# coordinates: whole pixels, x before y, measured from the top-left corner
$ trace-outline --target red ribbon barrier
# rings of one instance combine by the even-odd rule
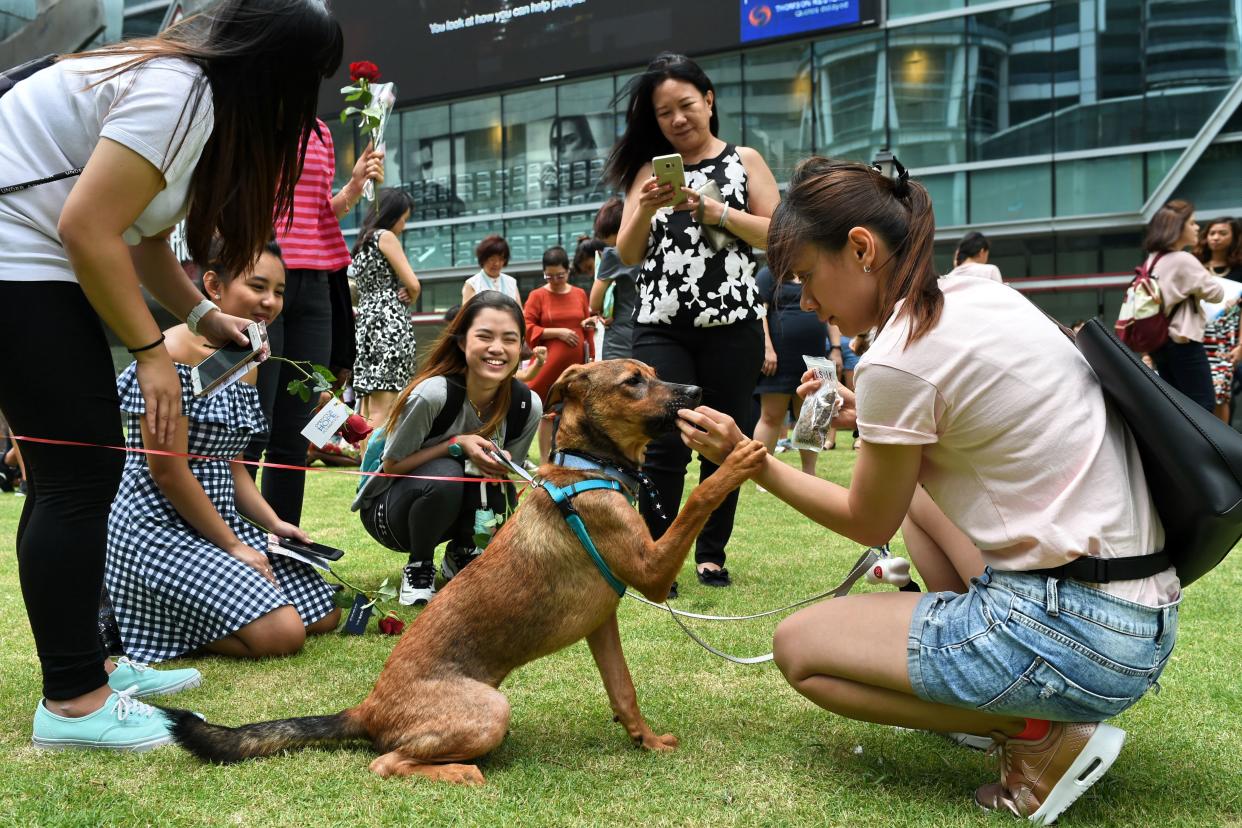
[[[86,447],[112,450],[129,453],[174,457],[194,460],[217,461],[236,463],[262,468],[270,468],[300,471],[337,473],[360,477],[381,477],[415,479],[448,482],[479,483],[509,483],[514,482],[506,478],[456,477],[386,473],[377,471],[373,472],[333,467],[314,467],[245,460],[240,459],[121,446],[114,446],[74,441],[11,435],[11,440],[70,447]]]

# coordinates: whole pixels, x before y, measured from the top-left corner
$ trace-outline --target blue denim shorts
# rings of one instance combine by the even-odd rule
[[[909,632],[907,670],[916,695],[929,701],[1005,715],[1064,721],[1095,722],[1115,716],[1133,704],[1155,685],[1175,644],[1178,614],[1176,605],[1156,609],[1129,602],[1072,580],[1059,580],[1028,573],[994,571],[988,567],[982,576],[971,580],[967,593],[927,593],[916,606]]]

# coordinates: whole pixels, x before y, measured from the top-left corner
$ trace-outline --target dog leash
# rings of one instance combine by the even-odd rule
[[[747,665],[764,663],[773,659],[773,653],[748,657],[736,656],[713,647],[697,635],[682,621],[681,617],[713,621],[735,621],[756,619],[781,613],[821,600],[842,597],[850,592],[853,587],[881,558],[874,549],[868,549],[860,557],[842,582],[830,589],[779,608],[744,616],[718,616],[688,612],[674,609],[666,603],[652,602],[630,591],[625,595],[639,602],[668,612],[673,620],[690,639],[713,654],[734,663]]]

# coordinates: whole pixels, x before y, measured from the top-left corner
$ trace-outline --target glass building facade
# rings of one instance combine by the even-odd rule
[[[1145,207],[1172,175],[1179,179],[1172,195],[1194,199],[1205,216],[1242,207],[1233,182],[1242,181],[1242,120],[1231,118],[1201,147],[1204,129],[1227,101],[1239,77],[1239,7],[1231,0],[1075,0],[996,2],[973,6],[954,0],[888,0],[886,20],[874,28],[697,57],[717,88],[722,138],[759,149],[782,183],[800,158],[815,153],[864,161],[888,145],[933,194],[938,224],[938,262],[947,270],[954,240],[971,227],[990,234],[994,260],[1009,279],[1117,274],[1131,270],[1137,260]],[[388,129],[388,180],[409,188],[417,204],[404,239],[410,260],[426,284],[422,311],[440,310],[455,302],[461,276],[477,269],[473,246],[490,231],[504,233],[514,253],[510,271],[534,281],[543,249],[557,243],[571,249],[578,235],[589,232],[594,211],[610,193],[601,179],[605,157],[621,127],[625,100],[617,100],[633,70],[406,108]],[[1069,303],[1093,313],[1097,304],[1115,305],[1086,279],[1068,279],[1065,286],[1083,291]],[[352,162],[351,127],[335,126],[342,183]],[[1037,297],[1054,309],[1067,301],[1055,284]],[[1115,293],[1118,279],[1093,281]]]

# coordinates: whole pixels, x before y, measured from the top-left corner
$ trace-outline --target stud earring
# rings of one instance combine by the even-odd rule
[[[863,270],[864,273],[871,273],[871,267],[868,265],[864,265]]]

